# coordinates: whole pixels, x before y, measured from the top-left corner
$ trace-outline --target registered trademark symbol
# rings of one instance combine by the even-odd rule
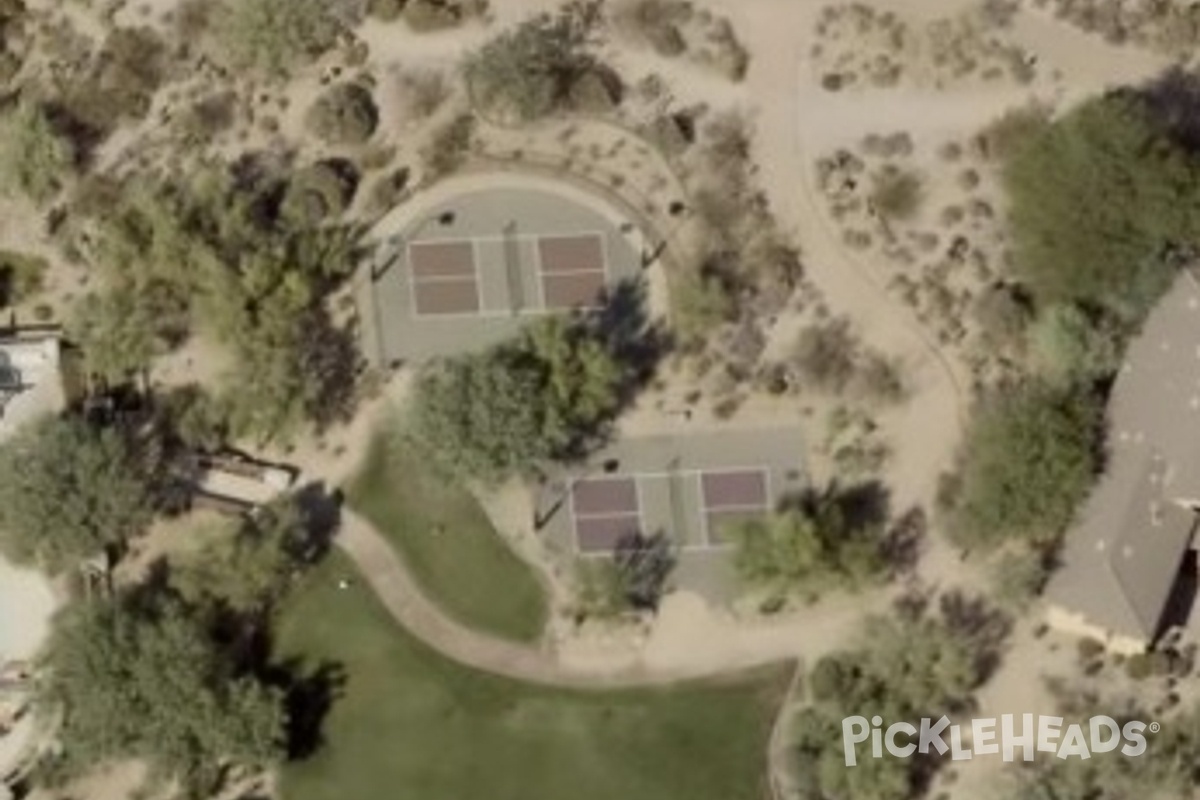
[[[1161,728],[1160,723],[1156,722],[1149,723],[1148,729],[1151,733],[1155,733],[1155,734],[1159,732]]]

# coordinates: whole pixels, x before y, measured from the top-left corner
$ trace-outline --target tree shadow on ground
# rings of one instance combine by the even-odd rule
[[[1200,153],[1200,75],[1175,66],[1134,92],[1135,96],[1145,101],[1150,112],[1155,119],[1166,131],[1171,140],[1192,153]]]
[[[628,405],[634,397],[653,377],[662,359],[672,347],[671,336],[662,324],[649,318],[646,282],[640,279],[628,279],[620,282],[609,291],[602,308],[584,320],[590,329],[606,346],[613,357],[624,369],[625,379],[619,388],[622,407]]]
[[[323,481],[313,481],[304,485],[293,493],[293,500],[302,517],[301,536],[295,545],[299,550],[294,554],[304,563],[316,563],[326,556],[341,523],[341,512],[344,498],[340,489],[330,490]]]
[[[290,659],[272,667],[268,680],[284,692],[287,723],[287,756],[292,762],[312,757],[325,743],[324,722],[335,702],[344,696],[349,674],[341,663],[326,660],[310,668],[298,659]]]

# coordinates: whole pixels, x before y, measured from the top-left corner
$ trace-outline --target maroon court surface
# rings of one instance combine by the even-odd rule
[[[571,501],[577,542],[580,551],[586,553],[611,552],[624,537],[640,533],[641,520],[636,478],[631,477],[586,479],[576,482],[571,491]]]
[[[559,310],[581,307],[595,307],[601,305],[606,284],[607,275],[603,245],[600,236],[590,235],[542,237],[537,242],[543,300],[546,308]]]
[[[409,257],[414,305],[417,315],[430,315],[476,313],[481,309],[480,291],[473,247],[471,242],[421,242],[409,244]]]
[[[766,471],[757,469],[704,472],[701,477],[701,492],[707,536],[710,544],[720,540],[722,530],[745,519],[761,515],[768,511],[770,506],[769,491]]]

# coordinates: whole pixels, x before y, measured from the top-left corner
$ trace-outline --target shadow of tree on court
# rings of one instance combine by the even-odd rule
[[[629,405],[633,399],[652,379],[662,359],[671,349],[673,342],[663,323],[650,319],[645,281],[639,278],[623,280],[612,287],[606,297],[602,308],[584,317],[584,322],[598,339],[603,342],[612,356],[624,369],[625,378],[619,388],[621,407]]]
[[[675,568],[677,560],[671,540],[662,530],[650,535],[638,531],[622,537],[616,544],[613,554],[613,562],[620,578],[622,591],[632,607],[638,610],[656,611],[666,590],[668,577]]]

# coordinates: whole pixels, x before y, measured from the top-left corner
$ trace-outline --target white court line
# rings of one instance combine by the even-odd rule
[[[445,244],[452,244],[468,242],[501,242],[512,239],[520,241],[530,240],[535,242],[539,239],[564,239],[594,237],[605,238],[605,231],[588,229],[567,233],[517,233],[510,236],[500,235],[481,235],[440,237],[411,239],[406,242],[406,246],[410,248],[414,245]]]
[[[485,297],[482,274],[480,268],[480,262],[479,247],[477,242],[471,242],[471,248],[477,297],[477,311],[482,313],[485,309]]]
[[[585,268],[581,269],[544,271],[540,273],[541,277],[568,276],[593,273],[597,273],[606,274],[606,270],[602,268]],[[540,254],[539,256],[539,267],[540,265]]]
[[[479,275],[464,275],[462,276],[450,276],[412,277],[412,283],[417,284],[443,283],[466,282],[472,282],[479,283]]]
[[[540,309],[549,311],[545,294],[545,284],[543,278],[543,266],[540,249],[535,242],[532,248],[535,271],[533,284],[535,284]]]
[[[576,512],[576,518],[583,520],[607,519],[640,515],[640,498],[638,510],[614,512]]]
[[[574,498],[574,489],[577,484],[587,482],[608,482],[634,479],[638,500],[637,514],[639,526],[644,529],[645,521],[641,493],[641,480],[670,479],[674,477],[694,478],[701,503],[698,509],[701,522],[703,544],[678,543],[679,550],[686,552],[712,552],[729,549],[733,543],[714,542],[708,529],[708,513],[723,511],[757,511],[768,512],[773,502],[771,475],[771,468],[760,465],[739,467],[735,466],[712,469],[695,468],[665,471],[623,472],[609,475],[587,476],[575,479],[570,483],[568,511],[573,542],[577,556],[584,557],[610,556],[608,551],[584,551],[580,545],[577,520],[632,516],[634,512],[617,512],[597,514],[578,514],[575,509]],[[748,472],[759,473],[765,475],[767,497],[762,505],[708,507],[703,488],[702,477],[706,475],[739,474]]]

